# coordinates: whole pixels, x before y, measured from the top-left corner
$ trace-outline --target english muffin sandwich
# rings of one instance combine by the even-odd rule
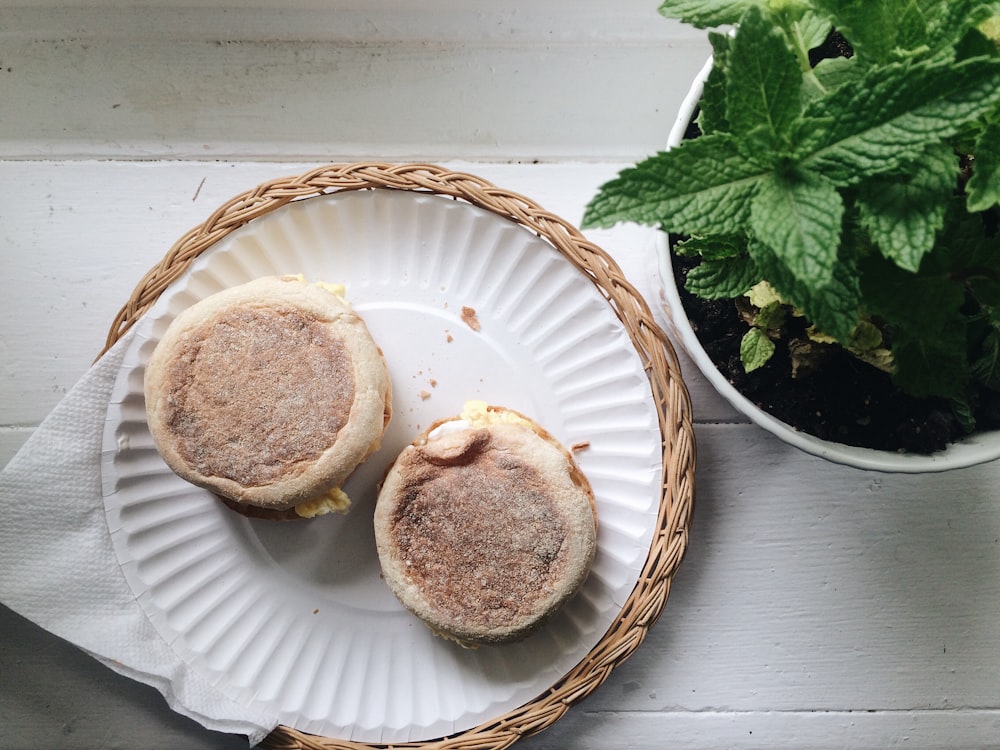
[[[391,413],[389,374],[381,352],[362,320],[332,287],[288,276],[263,278],[213,294],[179,314],[158,343],[145,370],[144,387],[149,428],[157,448],[167,465],[181,477],[220,496],[230,507],[248,515],[275,519],[313,516],[346,509],[350,502],[340,487],[353,470],[378,447]]]
[[[436,633],[468,647],[517,641],[532,633],[579,589],[589,572],[596,549],[597,518],[592,488],[568,451],[536,422],[514,411],[471,401],[460,415],[434,424],[398,455],[379,490],[374,519],[376,543],[384,579],[401,603]]]

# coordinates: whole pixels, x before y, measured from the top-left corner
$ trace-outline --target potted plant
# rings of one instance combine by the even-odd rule
[[[708,31],[714,54],[688,99],[668,148],[626,169],[601,187],[588,206],[582,224],[591,228],[629,221],[661,228],[670,241],[663,266],[667,298],[684,306],[685,320],[669,305],[686,347],[721,391],[760,423],[809,451],[861,467],[921,471],[967,464],[1000,456],[983,435],[1000,426],[1000,90],[1000,3],[957,0],[665,0],[659,12]],[[670,276],[677,278],[677,293],[669,291]]]

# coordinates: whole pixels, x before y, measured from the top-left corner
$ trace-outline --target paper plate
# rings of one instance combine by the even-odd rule
[[[322,195],[283,206],[237,230],[203,253],[137,323],[108,410],[102,471],[109,528],[125,576],[152,624],[189,667],[232,699],[305,732],[371,743],[427,740],[468,729],[537,697],[582,659],[611,625],[633,588],[649,551],[661,492],[661,434],[647,376],[626,331],[598,290],[553,247],[522,227],[488,211],[437,195],[379,190]],[[392,378],[393,418],[382,446],[344,487],[354,501],[350,513],[287,524],[246,519],[228,510],[216,498],[176,477],[159,458],[145,423],[142,369],[159,336],[182,309],[213,292],[265,275],[301,273],[308,279],[341,283],[386,356]],[[544,628],[521,643],[467,650],[436,636],[401,607],[381,579],[371,524],[377,482],[400,449],[433,420],[457,413],[469,398],[512,407],[536,419],[566,445],[588,443],[576,458],[595,489],[600,521],[597,556],[591,574],[577,596]]]

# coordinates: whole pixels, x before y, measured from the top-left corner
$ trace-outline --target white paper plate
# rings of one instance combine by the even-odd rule
[[[108,409],[102,468],[108,521],[117,555],[130,586],[154,626],[190,668],[232,699],[303,731],[364,742],[424,740],[468,729],[516,708],[543,692],[586,656],[618,615],[644,564],[655,528],[660,494],[661,435],[647,376],[627,333],[597,289],[556,250],[523,227],[482,209],[436,195],[378,190],[325,195],[290,204],[244,226],[206,251],[137,324]],[[142,386],[144,363],[167,325],[182,309],[213,292],[265,275],[301,273],[311,280],[340,281],[386,355],[392,378],[394,416],[381,448],[345,486],[354,503],[349,514],[288,523],[248,520],[228,510],[210,494],[177,478],[160,459],[146,427]],[[564,443],[590,442],[576,457],[595,489],[600,521],[598,557],[582,591],[545,628],[522,643],[467,651],[435,636],[400,606],[380,578],[371,520],[377,482],[400,449],[431,421],[458,412],[469,398],[516,408],[535,418]],[[462,307],[474,308],[482,330],[476,332],[462,320]]]

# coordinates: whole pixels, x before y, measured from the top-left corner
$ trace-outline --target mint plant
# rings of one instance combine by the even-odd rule
[[[740,351],[746,368],[758,367],[770,357],[786,316],[804,316],[810,324],[808,340],[796,342],[789,367],[806,372],[811,366],[809,352],[837,345],[890,374],[898,387],[913,396],[948,398],[970,430],[978,388],[1000,389],[1000,108],[1000,2],[957,0],[665,0],[659,12],[707,31],[714,55],[697,116],[699,135],[630,167],[601,187],[584,212],[584,227],[608,227],[624,220],[654,226],[682,238],[673,251],[700,259],[685,281],[689,291],[708,299],[732,298],[749,326]],[[836,32],[848,55],[815,60],[815,51]],[[732,35],[716,29],[734,25]]]

